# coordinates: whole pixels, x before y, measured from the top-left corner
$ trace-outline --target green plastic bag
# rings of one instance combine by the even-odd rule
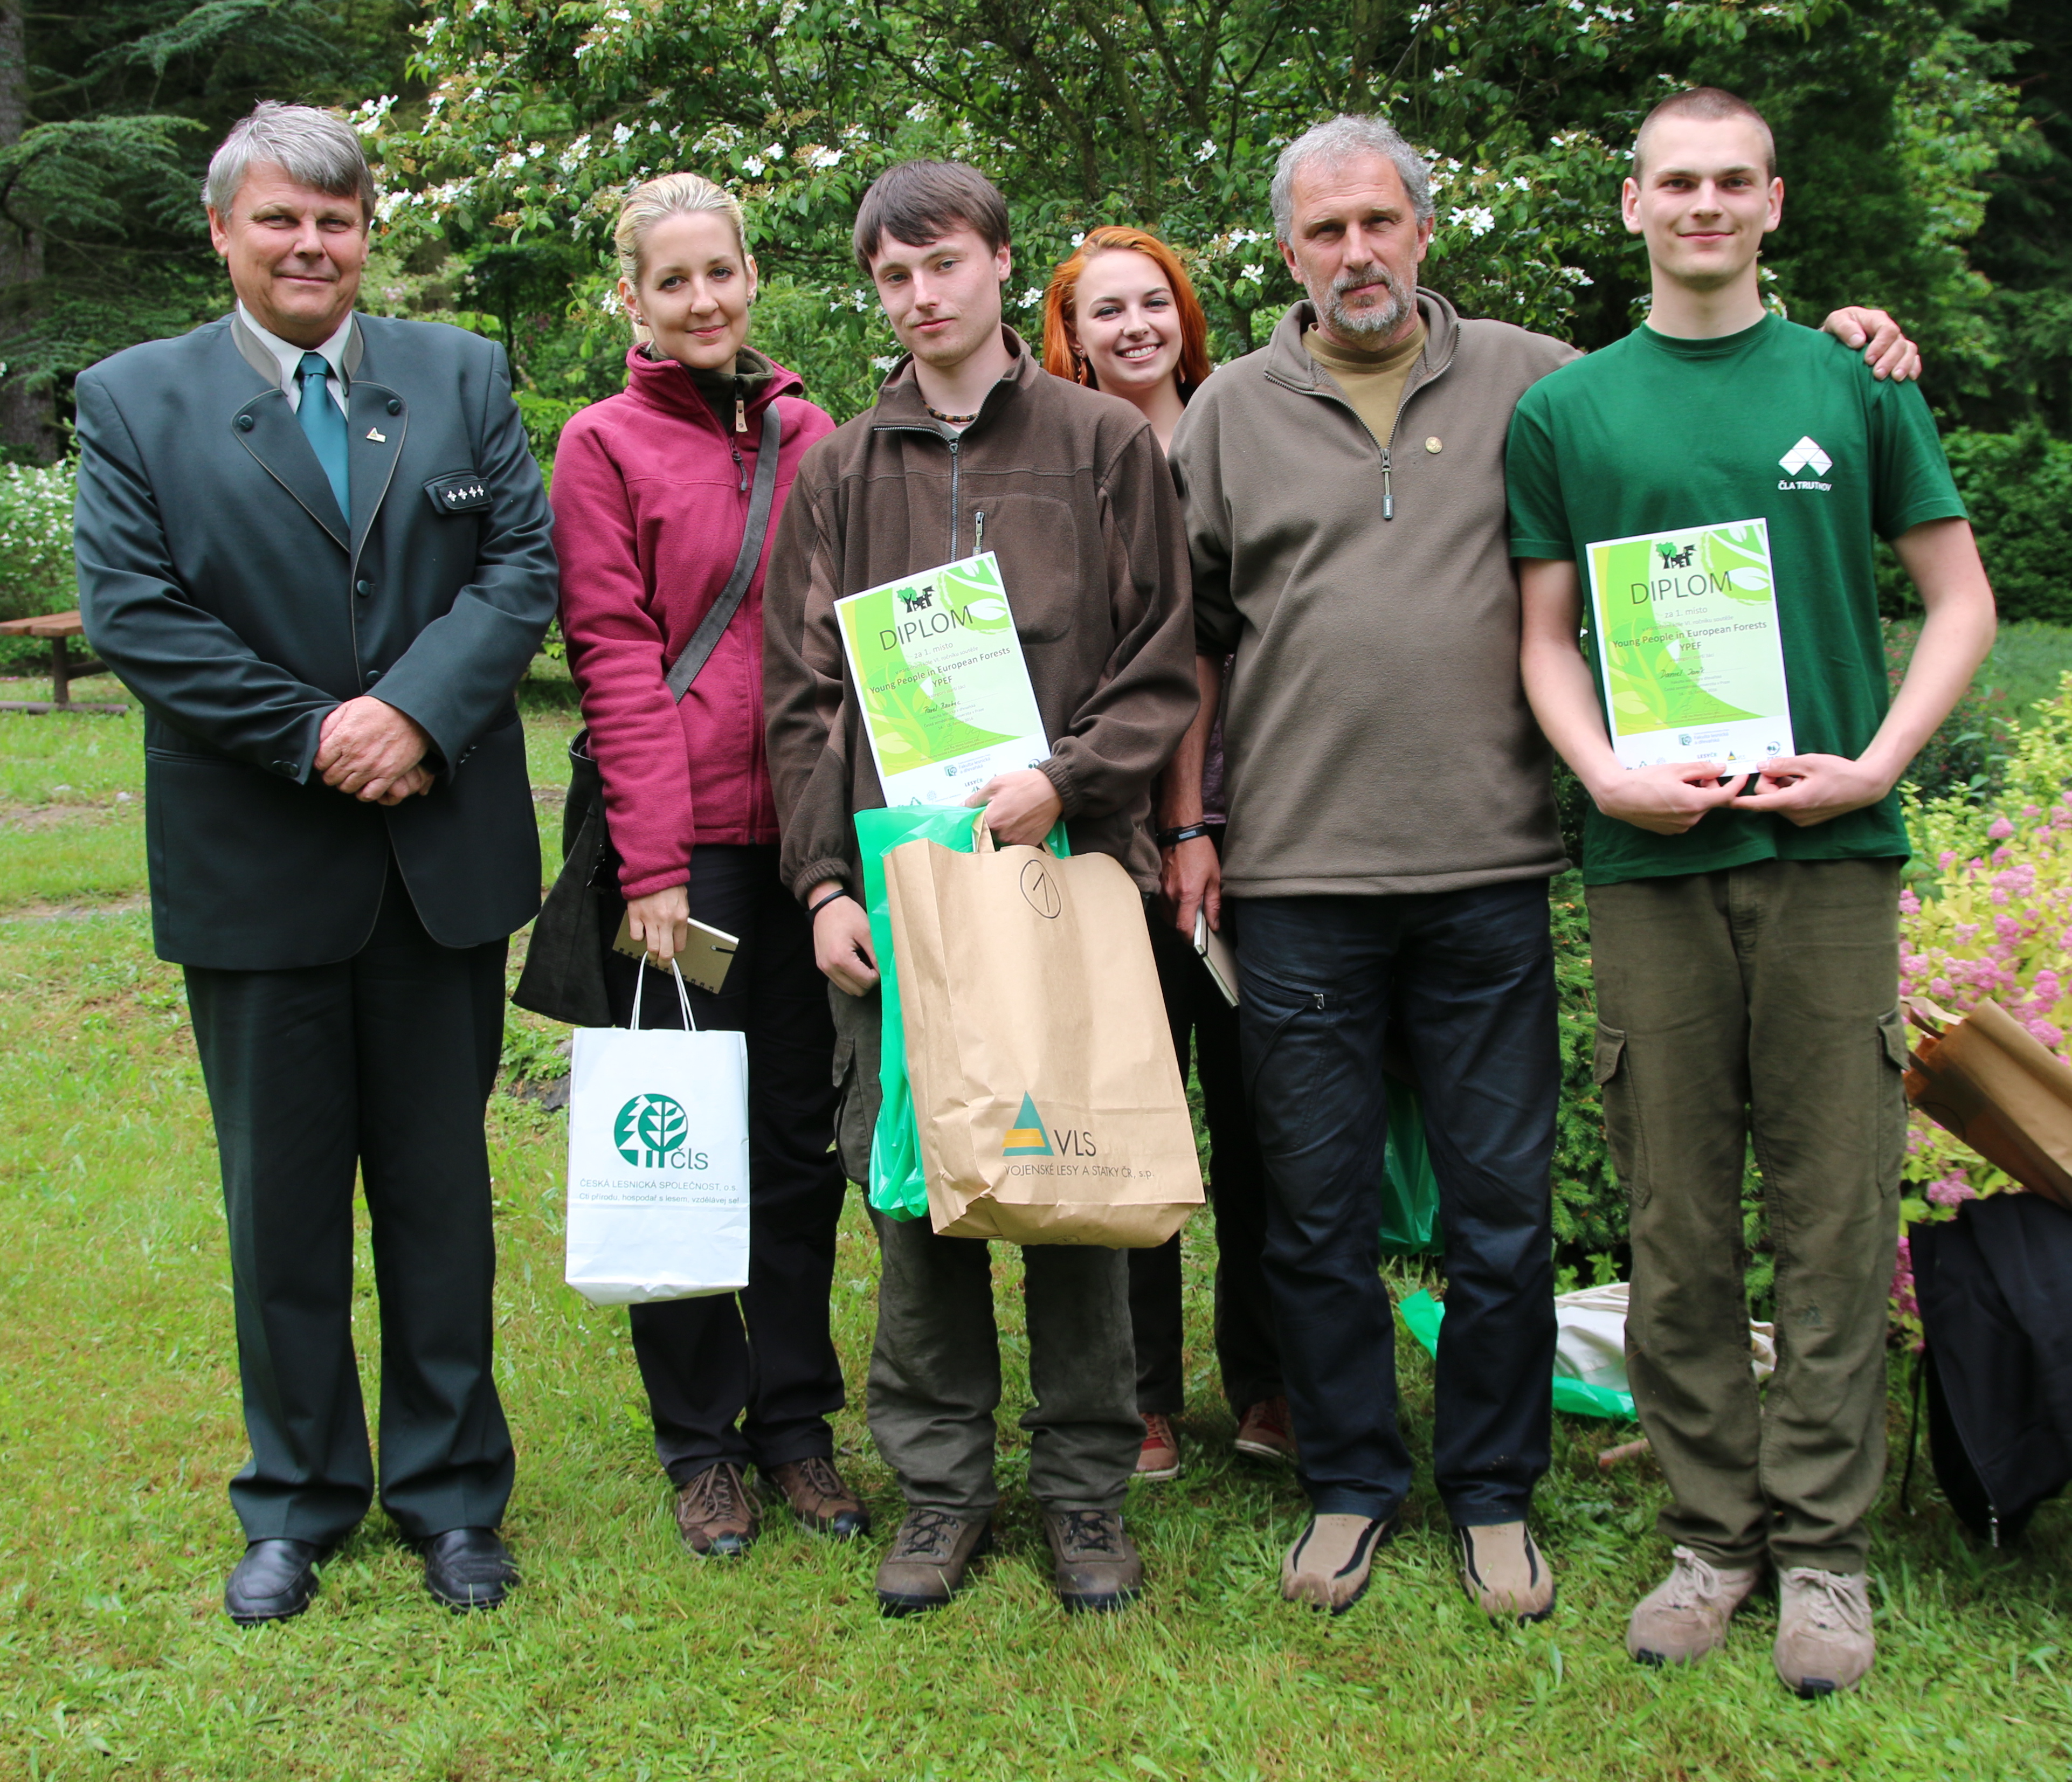
[[[958,853],[972,852],[978,808],[906,806],[857,812],[854,817],[862,865],[865,905],[879,973],[882,1013],[880,1074],[882,1099],[872,1144],[867,1188],[869,1205],[890,1217],[910,1220],[927,1216],[928,1206],[905,1056],[902,1020],[882,856],[891,849],[912,840],[929,840]],[[1045,844],[1054,856],[1065,858],[1070,851],[1063,823],[1054,825]]]
[[[1443,1246],[1439,1226],[1439,1188],[1429,1161],[1420,1096],[1414,1086],[1392,1077],[1383,1077],[1388,1112],[1385,1165],[1380,1187],[1383,1212],[1379,1236],[1382,1253],[1399,1256],[1438,1253]]]
[[[1574,1415],[1627,1422],[1638,1420],[1631,1393],[1594,1385],[1557,1373],[1552,1380],[1552,1405],[1556,1410]],[[1397,1308],[1404,1324],[1420,1346],[1436,1359],[1445,1307],[1423,1290],[1401,1300]]]

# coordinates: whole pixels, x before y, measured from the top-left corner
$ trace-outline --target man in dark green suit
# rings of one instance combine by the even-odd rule
[[[234,314],[179,339],[138,345],[78,377],[77,551],[86,634],[145,707],[149,869],[158,955],[183,965],[221,1154],[249,1459],[230,1488],[249,1545],[226,1587],[226,1609],[240,1624],[284,1618],[307,1607],[322,1561],[364,1516],[376,1488],[352,1341],[352,1196],[357,1168],[368,1204],[381,1315],[380,1500],[400,1530],[424,1549],[427,1588],[453,1608],[493,1606],[516,1579],[497,1531],[514,1473],[511,1440],[491,1377],[493,1237],[483,1117],[500,1053],[507,940],[538,907],[539,854],[514,692],[556,607],[549,512],[498,347],[461,330],[354,314],[376,193],[354,130],[322,111],[266,103],[234,128],[212,163],[207,190],[212,233],[239,299]]]

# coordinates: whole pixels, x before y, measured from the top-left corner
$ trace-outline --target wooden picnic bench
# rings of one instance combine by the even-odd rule
[[[126,714],[130,706],[122,703],[80,703],[70,698],[70,683],[76,679],[110,673],[105,665],[89,656],[82,661],[69,654],[68,639],[83,636],[83,623],[80,613],[74,611],[0,622],[0,634],[48,640],[51,647],[51,674],[53,697],[50,701],[0,701],[0,711],[37,714],[65,712]]]

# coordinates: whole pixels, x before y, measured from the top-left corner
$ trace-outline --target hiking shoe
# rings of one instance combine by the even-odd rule
[[[1779,1624],[1774,1652],[1774,1663],[1781,1681],[1801,1697],[1811,1698],[1854,1687],[1873,1665],[1875,1647],[1865,1574],[1840,1574],[1810,1567],[1792,1567],[1779,1577]]]
[[[816,1456],[779,1465],[769,1470],[767,1478],[779,1489],[799,1523],[810,1532],[841,1540],[853,1539],[870,1531],[870,1515],[855,1492],[842,1479],[829,1458]]]
[[[1637,1661],[1653,1665],[1696,1663],[1725,1644],[1729,1621],[1760,1582],[1761,1568],[1718,1568],[1685,1546],[1673,1548],[1673,1568],[1668,1578],[1637,1605],[1630,1619],[1626,1646]]]
[[[989,1516],[961,1517],[939,1508],[916,1506],[908,1509],[887,1554],[877,1571],[876,1590],[882,1612],[889,1616],[911,1615],[946,1606],[962,1584],[970,1562],[989,1550],[992,1543]]]
[[[1283,1598],[1341,1615],[1351,1607],[1368,1587],[1373,1552],[1394,1532],[1391,1521],[1353,1514],[1316,1514],[1284,1559],[1281,1586]]]
[[[1124,1530],[1122,1516],[1116,1511],[1087,1509],[1058,1510],[1046,1508],[1042,1512],[1042,1525],[1053,1554],[1054,1583],[1060,1601],[1067,1611],[1111,1611],[1124,1608],[1140,1594],[1144,1574],[1141,1557]]]
[[[1148,1414],[1143,1416],[1145,1433],[1135,1469],[1135,1477],[1149,1481],[1162,1482],[1176,1479],[1180,1470],[1180,1455],[1177,1436],[1170,1418],[1162,1414]]]
[[[1555,1582],[1525,1523],[1522,1521],[1489,1525],[1456,1527],[1462,1549],[1462,1578],[1468,1593],[1492,1620],[1524,1623],[1542,1620],[1552,1612],[1557,1592]]]
[[[744,1554],[759,1532],[759,1508],[749,1491],[739,1466],[722,1461],[705,1470],[678,1488],[674,1513],[684,1542],[700,1557],[728,1558]]]
[[[1238,1452],[1258,1459],[1293,1463],[1298,1457],[1288,1401],[1283,1395],[1257,1401],[1247,1409],[1241,1418],[1234,1444]]]

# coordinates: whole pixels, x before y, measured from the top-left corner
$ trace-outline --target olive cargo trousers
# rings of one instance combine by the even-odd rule
[[[1897,1000],[1898,860],[1767,861],[1716,871],[1589,888],[1597,1000],[1597,1069],[1614,1162],[1630,1196],[1633,1273],[1626,1342],[1637,1411],[1674,1495],[1659,1530],[1715,1564],[1862,1572],[1868,1545],[1863,1524],[1885,1470],[1887,1300],[1894,1263],[1906,1117],[1901,1079],[1907,1051]],[[1752,1141],[1775,1257],[1777,1372],[1762,1389],[1751,1374],[1741,1187]]]

